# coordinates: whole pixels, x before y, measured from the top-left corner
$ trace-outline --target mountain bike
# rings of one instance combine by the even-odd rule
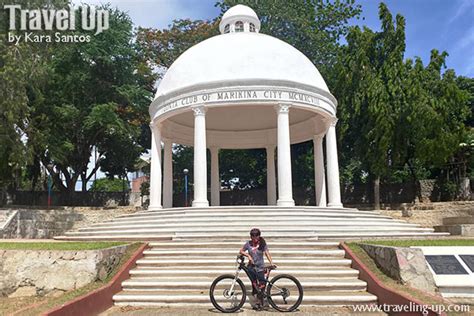
[[[258,281],[252,282],[252,292],[255,294],[262,304],[265,299],[275,309],[281,312],[291,312],[298,308],[302,301],[303,297],[303,289],[300,283],[294,276],[286,274],[281,274],[276,276],[269,282],[269,273],[277,267],[269,266],[265,268],[265,284],[260,284]],[[239,273],[243,270],[247,275],[250,280],[252,280],[251,266],[245,266],[245,256],[239,255],[236,260],[237,266],[235,274],[225,274],[218,277],[214,280],[210,288],[210,299],[214,307],[218,310],[225,313],[230,313],[235,312],[242,308],[246,300],[247,292],[245,285],[239,277]]]

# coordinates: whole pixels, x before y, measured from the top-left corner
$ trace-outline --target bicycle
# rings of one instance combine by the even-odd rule
[[[276,276],[270,281],[268,281],[270,272],[276,268],[275,266],[269,266],[265,268],[265,287],[260,287],[258,282],[252,282],[252,288],[262,302],[265,298],[273,308],[281,312],[291,312],[298,308],[302,301],[303,297],[303,289],[300,283],[294,276],[286,274],[281,274]],[[237,266],[235,274],[225,274],[216,278],[211,285],[210,290],[210,298],[213,305],[217,310],[226,313],[230,313],[235,312],[242,308],[246,300],[247,294],[247,290],[239,276],[242,269],[252,281],[251,274],[248,266],[245,265],[245,257],[240,254],[237,258]]]

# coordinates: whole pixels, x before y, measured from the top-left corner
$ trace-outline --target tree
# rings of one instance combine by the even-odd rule
[[[379,14],[382,25],[382,32],[374,32],[367,28],[352,27],[346,39],[348,43],[341,53],[341,62],[337,70],[338,80],[336,86],[335,93],[339,103],[339,117],[341,122],[339,126],[339,136],[342,141],[346,156],[358,156],[362,163],[362,167],[372,175],[374,183],[374,203],[377,210],[380,206],[380,178],[389,172],[391,143],[394,137],[396,116],[396,108],[400,106],[403,91],[401,82],[403,67],[403,58],[405,47],[405,19],[397,14],[395,26],[391,14],[385,4],[381,3],[379,9]]]
[[[230,150],[221,150],[219,159],[220,161],[220,171],[221,181],[224,187],[240,190],[245,190],[264,187],[266,184],[266,153],[265,149],[234,150]]]
[[[375,208],[380,208],[379,187],[381,178],[389,178],[400,168],[407,166],[415,183],[419,179],[419,175],[424,169],[438,167],[446,163],[456,150],[465,130],[463,122],[466,118],[466,97],[456,85],[454,72],[449,70],[442,74],[447,54],[433,50],[429,65],[425,68],[418,57],[413,65],[412,60],[403,61],[405,46],[405,22],[403,16],[397,15],[395,26],[386,5],[381,2],[379,13],[383,29],[379,32],[374,32],[367,28],[361,29],[357,27],[351,29],[347,38],[348,43],[341,55],[337,73],[338,79],[335,91],[339,102],[340,119],[339,132],[343,148],[343,159],[351,160],[357,157],[361,163],[360,167],[368,172],[374,181],[374,192]]]
[[[457,87],[455,72],[449,69],[442,75],[442,71],[445,66],[446,52],[440,53],[436,50],[432,50],[429,64],[425,68],[420,58],[416,58],[415,63],[408,59],[405,65],[406,75],[404,79],[404,101],[398,113],[398,125],[406,127],[396,129],[393,152],[393,160],[400,165],[408,165],[414,181],[418,180],[415,164],[419,164],[429,169],[438,168],[446,164],[456,152],[466,132],[464,124],[468,114],[467,101],[467,94]]]
[[[188,49],[202,41],[218,34],[218,20],[209,21],[184,19],[185,20],[174,20],[172,25],[169,26],[169,29],[160,30],[151,28],[139,28],[137,34],[137,42],[141,55],[151,63],[151,65],[159,70],[154,74],[159,79],[177,58]]]
[[[83,192],[87,189],[87,183],[100,167],[110,175],[123,175],[130,171],[143,149],[141,133],[149,129],[144,127],[148,121],[147,109],[150,102],[153,83],[150,71],[132,43],[133,36],[131,19],[124,13],[105,6],[110,13],[110,28],[95,36],[91,33],[91,42],[65,44],[55,47],[51,60],[48,64],[48,78],[41,90],[30,98],[30,107],[31,115],[28,121],[28,144],[44,166],[53,165],[49,170],[53,177],[55,186],[64,191],[74,191],[77,180],[81,178]],[[87,169],[93,147],[98,148],[99,158],[90,174]]]
[[[23,170],[28,164],[34,164],[34,158],[30,149],[26,144],[27,131],[30,112],[28,104],[30,99],[41,87],[47,76],[47,65],[54,43],[33,43],[21,41],[17,44],[7,42],[7,34],[9,19],[7,10],[0,10],[0,127],[0,185],[1,189],[20,187]],[[50,8],[66,8],[69,2],[65,0],[52,0],[47,2]],[[28,175],[38,178],[39,168],[28,168]],[[31,0],[27,2],[33,7],[41,7],[45,1]],[[8,31],[15,35],[22,34],[23,32]],[[36,31],[38,35],[45,35],[44,31]],[[0,1],[2,8],[5,3]]]
[[[463,138],[463,140],[459,145],[459,149],[454,158],[460,164],[461,172],[460,170],[461,177],[465,177],[474,178],[474,78],[470,78],[461,76],[456,78],[456,82],[459,88],[465,92],[467,96],[468,100],[468,110],[469,114],[467,118],[465,123],[466,127],[466,132]]]

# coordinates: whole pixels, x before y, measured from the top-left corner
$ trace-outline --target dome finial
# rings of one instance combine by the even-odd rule
[[[219,27],[221,34],[239,32],[254,32],[258,33],[260,29],[260,22],[257,15],[254,10],[247,6],[241,4],[234,6],[228,10],[226,12],[222,17]]]

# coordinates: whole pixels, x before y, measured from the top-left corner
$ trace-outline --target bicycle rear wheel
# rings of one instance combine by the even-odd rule
[[[294,277],[290,275],[282,274],[283,275],[278,275],[271,280],[267,287],[266,291],[268,299],[269,304],[275,309],[281,312],[289,312],[293,311],[298,308],[302,301],[303,297],[303,289],[299,281]]]
[[[246,300],[246,291],[245,287],[243,283],[240,279],[235,280],[235,276],[230,274],[222,275],[215,279],[212,284],[210,288],[210,298],[212,303],[215,308],[222,312],[226,313],[230,313],[238,311],[244,304]]]

